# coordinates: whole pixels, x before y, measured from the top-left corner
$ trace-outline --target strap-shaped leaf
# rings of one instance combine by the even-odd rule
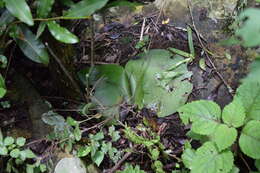
[[[217,127],[215,132],[213,134],[211,138],[211,140],[215,142],[219,151],[221,151],[231,146],[235,141],[237,136],[237,132],[235,128],[231,127],[226,126],[228,125],[222,124]]]
[[[0,98],[4,97],[4,96],[6,93],[5,81],[1,74],[0,75]]]
[[[59,41],[64,43],[73,44],[78,42],[79,40],[76,36],[66,29],[67,28],[62,27],[54,21],[49,21],[48,23],[47,21],[48,28],[53,37]]]
[[[54,5],[54,0],[38,0],[37,3],[37,16],[43,18],[47,17],[50,12],[52,8],[53,3]]]
[[[230,126],[232,126],[236,128],[242,126],[244,124],[245,114],[245,109],[243,105],[243,104],[240,99],[237,98],[235,99],[223,109],[222,115],[222,119],[224,123]]]
[[[188,123],[189,119],[192,123],[192,131],[198,134],[207,135],[212,134],[220,124],[221,110],[220,108],[215,102],[211,101],[203,100],[199,100],[201,101],[195,101],[187,104],[181,107],[178,111],[182,120],[184,123]]]
[[[38,27],[36,35],[37,40],[40,36],[41,36],[45,29],[47,24],[45,23],[47,22],[41,22]]]
[[[11,14],[19,19],[23,22],[31,26],[34,24],[32,17],[32,15],[30,9],[25,0],[4,0],[6,8],[9,10]]]
[[[67,17],[86,17],[90,16],[95,12],[105,6],[108,1],[109,0],[83,0],[72,6],[66,14]]]
[[[250,157],[256,159],[260,159],[260,121],[254,120],[250,121],[245,125],[245,126],[242,131],[242,133],[239,140],[239,145],[241,149],[243,152],[244,153]]]
[[[233,166],[233,162],[234,158],[233,159],[233,154],[229,151],[218,152],[217,148],[213,142],[206,142],[198,149],[197,150],[195,154],[196,155],[193,159],[191,166],[191,173],[227,173],[231,170]]]
[[[236,98],[239,98],[243,103],[244,106],[246,110],[246,119],[249,120],[260,120],[260,82],[254,81],[252,82],[244,83],[238,88],[235,99]]]
[[[19,28],[22,36],[15,39],[15,40],[22,51],[27,57],[33,61],[38,63],[42,63],[47,65],[49,62],[49,56],[47,50],[46,50],[44,45],[40,40],[36,39],[36,37],[27,27],[23,26]]]

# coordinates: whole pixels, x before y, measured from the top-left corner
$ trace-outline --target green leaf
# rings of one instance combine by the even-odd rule
[[[1,14],[0,21],[0,27],[1,27],[5,26],[9,24],[15,19],[11,13],[7,10],[6,10]]]
[[[13,158],[18,158],[20,154],[20,150],[16,148],[17,149],[13,149],[10,153],[10,156]]]
[[[0,75],[0,99],[3,98],[7,91],[6,90],[5,81],[1,74]]]
[[[157,112],[158,116],[162,117],[167,116],[171,114],[176,112],[178,108],[185,104],[189,95],[192,90],[192,85],[187,79],[191,78],[192,72],[187,70],[187,65],[183,61],[184,59],[178,55],[172,57],[172,53],[168,51],[160,49],[155,49],[149,51],[145,53],[140,54],[140,59],[135,60],[131,60],[127,63],[125,68],[128,78],[130,85],[131,97],[134,103],[138,105],[139,109],[145,106]]]
[[[34,24],[32,17],[32,15],[30,9],[25,0],[4,0],[6,8],[10,11],[11,14],[19,19],[23,22],[31,26]]]
[[[0,146],[0,157],[1,155],[4,156],[8,154],[8,149],[4,146]]]
[[[36,35],[36,39],[37,39],[41,36],[45,29],[47,24],[45,23],[47,22],[40,22],[39,26],[38,27]]]
[[[237,128],[243,125],[244,124],[245,114],[245,110],[243,104],[240,99],[236,98],[228,105],[223,109],[222,115],[222,119],[224,123],[230,126]]]
[[[3,143],[3,136],[1,128],[0,129],[0,145],[4,144]]]
[[[0,68],[5,68],[7,65],[7,59],[4,55],[0,55]]]
[[[48,15],[50,12],[52,8],[53,3],[54,5],[54,0],[37,0],[37,17],[44,18],[48,17]]]
[[[23,150],[26,158],[33,159],[31,158],[36,158],[36,155],[29,149],[25,149],[27,150]]]
[[[243,79],[242,78],[242,83],[254,82],[258,81],[256,82],[260,82],[259,73],[260,75],[260,59],[256,59],[250,64],[250,68],[249,72],[250,71],[248,75]]]
[[[255,166],[258,170],[259,172],[260,170],[260,159],[256,160],[255,161]]]
[[[32,164],[26,164],[26,173],[34,173],[34,169],[36,167]]]
[[[252,120],[247,123],[242,130],[241,137],[240,135],[239,141],[239,145],[243,153],[244,153],[250,157],[256,159],[260,159],[260,121],[254,120]]]
[[[80,147],[77,153],[77,156],[80,157],[84,157],[88,155],[91,151],[91,147],[89,146],[85,146],[83,147],[84,146]]]
[[[92,155],[92,160],[95,164],[96,163],[97,166],[99,166],[103,160],[104,159],[104,155],[105,155],[103,152],[99,151],[97,151],[93,157]]]
[[[252,47],[259,46],[260,44],[260,38],[257,36],[255,36],[260,34],[260,23],[259,18],[260,14],[260,10],[255,8],[250,8],[245,10],[239,15],[238,20],[240,22],[242,22],[242,26],[238,29],[235,31],[235,35],[242,38],[243,42],[241,43],[246,47]]]
[[[114,126],[110,126],[112,127],[109,127],[109,136],[112,138],[112,142],[114,142],[118,140],[120,138],[119,131],[116,131]]]
[[[79,123],[71,117],[70,116],[66,118],[68,119],[66,121],[70,126],[74,126],[75,127],[79,125]]]
[[[101,131],[96,134],[92,136],[91,134],[90,139],[93,140],[98,141],[103,139],[104,137],[104,133]]]
[[[237,93],[236,94],[235,99],[238,98],[243,102],[244,107],[246,111],[246,119],[249,120],[260,120],[260,108],[259,110],[260,104],[260,82],[255,81],[257,82],[252,82],[244,83],[237,89]]]
[[[235,141],[237,136],[237,132],[235,128],[229,127],[227,125],[223,124],[220,124],[216,129],[211,138],[211,140],[215,142],[218,148],[218,151],[221,151],[231,146]]]
[[[56,113],[52,111],[48,111],[48,112],[42,114],[42,118],[43,122],[49,125],[53,126],[61,124],[64,124],[65,122],[65,121],[64,117],[63,117],[57,113]]]
[[[63,27],[62,27],[54,21],[48,21],[47,24],[50,32],[54,38],[61,42],[69,44],[73,44],[79,42],[79,41],[78,37],[73,34],[65,28]]]
[[[194,101],[185,105],[181,107],[178,111],[183,122],[186,124],[190,121],[192,122],[192,131],[198,134],[204,135],[208,135],[213,133],[219,125],[220,124],[221,110],[220,108],[215,102],[211,101],[202,100],[200,101]]]
[[[195,156],[195,151],[193,149],[189,148],[185,149],[181,157],[184,164],[186,168],[187,168],[191,169],[191,165],[193,160],[196,155]]]
[[[4,145],[7,146],[8,146],[14,143],[14,141],[15,141],[13,137],[8,136],[6,137],[5,137],[4,141]]]
[[[86,17],[90,16],[98,10],[105,6],[108,1],[108,0],[83,0],[79,2],[71,7],[68,11],[65,16],[68,17]]]
[[[33,61],[38,63],[42,63],[46,65],[49,63],[49,56],[43,44],[40,40],[36,39],[36,37],[27,27],[23,26],[19,28],[22,35],[22,37],[19,37],[15,39],[18,45],[23,52],[27,57]]]
[[[191,168],[191,173],[201,173],[205,172],[210,173],[222,173],[231,171],[231,170],[233,166],[233,159],[234,161],[233,154],[232,155],[231,151],[227,151],[219,152],[213,142],[206,142],[199,148],[197,150],[195,154],[196,155],[192,161]]]
[[[40,170],[42,173],[47,171],[47,166],[44,164],[40,164],[39,168],[40,166]]]
[[[79,127],[79,126],[78,124],[75,128],[73,134],[74,132],[74,136],[76,140],[76,141],[80,141],[82,133]]]
[[[24,146],[26,141],[26,139],[22,137],[18,137],[16,140],[16,144],[21,147],[22,146]]]

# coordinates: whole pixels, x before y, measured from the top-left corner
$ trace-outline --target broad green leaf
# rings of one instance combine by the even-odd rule
[[[8,149],[4,146],[0,146],[0,157],[1,155],[4,156],[8,154]]]
[[[165,50],[159,49],[155,49],[139,55],[142,58],[135,60],[131,60],[127,63],[125,68],[128,78],[130,85],[133,102],[138,105],[139,109],[145,106],[156,111],[157,111],[158,116],[163,117],[171,114],[176,112],[178,108],[186,102],[188,97],[192,90],[192,85],[187,79],[191,78],[192,73],[187,70],[187,64],[181,63],[184,59],[178,55],[173,56],[170,52]]]
[[[47,50],[46,50],[44,45],[40,40],[36,39],[36,37],[27,27],[23,26],[20,29],[21,34],[22,36],[15,39],[18,45],[22,51],[27,57],[33,61],[38,63],[42,63],[46,65],[49,63],[49,56]]]
[[[9,24],[15,19],[12,15],[8,10],[6,10],[1,14],[0,21],[0,27],[4,27],[2,26],[7,25]]]
[[[186,168],[192,169],[191,168],[191,166],[192,162],[196,155],[195,154],[195,150],[191,149],[192,148],[189,148],[185,149],[181,157],[184,164]]]
[[[233,159],[233,154],[229,151],[218,152],[217,148],[213,142],[206,142],[199,148],[198,148],[192,161],[191,168],[191,173],[205,173],[203,172],[212,173],[227,173],[231,170],[233,166],[233,162],[234,158]]]
[[[40,164],[39,169],[40,167],[40,170],[42,173],[47,171],[47,166],[44,164]]]
[[[224,107],[222,114],[222,119],[224,123],[230,126],[237,128],[243,125],[244,124],[245,114],[245,110],[243,104],[240,99],[236,98],[228,105]]]
[[[7,91],[6,90],[5,81],[1,74],[0,75],[0,99],[3,98]]]
[[[236,141],[237,133],[236,129],[232,127],[228,127],[227,125],[223,124],[222,124],[218,126],[213,134],[212,133],[211,140],[214,141],[216,144],[219,152],[229,147]]]
[[[260,75],[260,59],[256,59],[250,64],[250,68],[249,72],[250,71],[248,75],[243,79],[242,78],[242,83],[255,82],[257,81],[260,82],[259,73]]]
[[[70,7],[74,5],[74,2],[71,0],[59,0],[60,3],[68,7]]]
[[[109,127],[109,133],[108,133],[111,138],[112,138],[112,142],[114,142],[118,140],[119,139],[120,139],[119,131],[116,131],[114,126],[110,126],[112,127]]]
[[[36,167],[32,164],[26,164],[26,173],[34,173],[34,169]]]
[[[260,121],[254,120],[252,120],[247,123],[242,130],[241,137],[240,135],[239,141],[239,145],[241,149],[243,152],[244,153],[250,157],[256,159],[260,159]]]
[[[46,22],[41,22],[38,27],[36,35],[36,39],[37,39],[41,36],[45,29],[47,25]]]
[[[23,137],[18,137],[16,140],[16,144],[21,147],[22,146],[24,146],[26,142],[26,139]]]
[[[85,146],[83,147],[84,146],[80,147],[77,153],[77,156],[80,157],[84,157],[88,155],[91,151],[91,147],[89,146]]]
[[[77,36],[76,36],[66,29],[67,28],[62,27],[54,21],[49,21],[47,22],[48,28],[53,37],[59,41],[64,43],[73,44],[79,42],[79,40]]]
[[[96,163],[97,166],[99,166],[103,160],[104,159],[104,155],[105,155],[103,152],[99,151],[97,151],[93,157],[92,155],[92,160],[95,164]]]
[[[8,136],[4,138],[4,145],[7,146],[8,146],[14,143],[14,141],[15,141],[13,137]]]
[[[214,102],[212,101],[202,100],[200,101],[194,101],[185,105],[181,107],[178,111],[183,122],[186,124],[190,121],[192,122],[192,131],[198,134],[204,135],[208,135],[213,133],[220,124],[221,110],[219,106]]]
[[[7,65],[7,59],[4,55],[0,55],[0,68],[5,68]]]
[[[253,119],[254,120],[260,120],[260,82],[259,82],[255,81],[257,82],[252,82],[244,83],[237,89],[237,93],[236,94],[235,99],[238,98],[243,102],[244,107],[246,111],[246,119],[249,120]]]
[[[244,10],[239,16],[238,20],[240,21],[238,22],[242,22],[242,26],[238,29],[235,31],[235,35],[242,38],[242,44],[246,47],[252,47],[259,46],[260,44],[260,38],[256,35],[259,35],[260,33],[260,23],[259,18],[260,14],[260,10],[255,8],[251,8]]]
[[[10,156],[13,158],[18,158],[20,154],[20,150],[16,148],[17,149],[13,149],[10,153]]]
[[[54,0],[37,0],[37,17],[44,18],[48,17],[48,15],[50,12],[52,8],[53,3],[54,5]]]
[[[90,16],[98,10],[105,6],[108,1],[109,0],[81,0],[81,1],[71,7],[68,11],[65,16],[68,17],[88,17]]]
[[[98,133],[94,135],[90,135],[90,139],[93,140],[98,141],[103,139],[104,137],[104,133],[102,131],[98,132]]]
[[[30,9],[25,0],[4,0],[6,8],[9,10],[11,14],[19,19],[23,22],[31,26],[34,24],[32,17],[32,15]]]

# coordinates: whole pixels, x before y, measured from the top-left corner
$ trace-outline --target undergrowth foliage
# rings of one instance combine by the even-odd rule
[[[192,127],[191,125],[190,137],[201,141],[202,146],[195,150],[191,146],[187,144],[182,157],[185,166],[195,173],[207,172],[211,173],[222,172],[229,172],[233,169],[237,169],[234,164],[235,157],[240,157],[236,154],[240,151],[232,146],[238,144],[242,152],[253,159],[260,159],[260,109],[259,111],[260,103],[260,83],[258,82],[243,83],[237,90],[234,100],[221,111],[221,109],[215,102],[206,100],[194,101],[185,105],[178,110],[183,123],[187,124],[191,121]],[[240,132],[239,128],[243,128]]]

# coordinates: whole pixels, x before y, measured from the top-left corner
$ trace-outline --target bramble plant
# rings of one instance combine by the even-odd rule
[[[40,160],[38,160],[34,163],[29,162],[30,159],[37,159],[36,155],[29,149],[25,148],[26,139],[22,137],[14,138],[10,136],[4,137],[3,136],[1,130],[0,131],[0,156],[7,160],[7,164],[5,168],[5,171],[9,173],[13,172],[15,173],[19,173],[23,171],[26,171],[27,173],[42,172],[46,172],[46,167],[45,165],[40,163]]]
[[[185,165],[188,168],[194,173],[209,172],[207,173],[225,172],[229,172],[233,169],[237,169],[234,164],[234,158],[240,151],[232,147],[234,144],[238,144],[243,153],[259,162],[257,159],[260,159],[260,108],[260,82],[248,82],[242,84],[237,90],[234,100],[221,111],[220,107],[212,101],[202,100],[198,101],[194,101],[185,105],[178,110],[182,121],[187,125],[190,121],[192,125],[191,130],[191,138],[198,139],[202,142],[202,146],[196,150],[192,149],[190,145],[186,145],[182,158]],[[238,129],[242,127],[241,131]]]

